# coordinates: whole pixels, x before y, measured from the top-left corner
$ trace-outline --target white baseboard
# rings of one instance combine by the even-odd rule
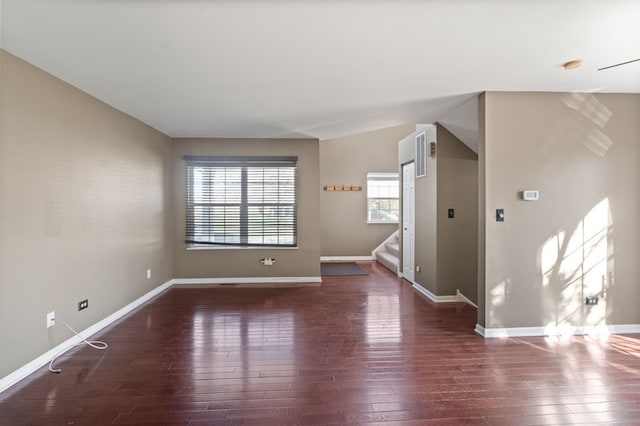
[[[60,355],[74,347],[82,341],[80,337],[74,336],[65,341],[6,376],[0,379],[0,393],[22,380],[51,361],[54,356]],[[82,338],[86,339],[109,325],[166,290],[171,287],[172,283],[168,281],[145,294],[109,316],[79,333]]]
[[[414,289],[434,302],[439,303],[448,303],[457,301],[457,297],[454,295],[437,296],[431,292],[420,285],[412,281],[412,285]]]
[[[172,285],[187,286],[212,285],[222,285],[237,284],[237,286],[258,288],[259,287],[284,287],[317,286],[322,282],[321,277],[234,277],[229,278],[176,278],[170,281]]]
[[[558,326],[536,327],[491,328],[485,328],[476,323],[475,331],[482,336],[486,338],[507,337],[524,337],[547,336],[593,335],[612,334],[627,334],[640,333],[640,324],[601,325],[593,326]]]
[[[86,339],[165,291],[174,285],[232,284],[260,284],[271,286],[305,285],[312,286],[321,284],[321,277],[244,277],[242,278],[191,278],[173,279],[155,288],[102,320],[79,333],[82,337]],[[496,328],[485,328],[476,323],[475,331],[485,338],[566,335],[599,334],[623,334],[640,333],[640,324],[603,325],[599,326],[567,326]],[[55,347],[6,376],[0,379],[0,393],[22,380],[49,362],[54,356],[66,352],[82,340],[78,337],[74,336]],[[414,289],[436,303],[454,302],[459,301],[461,296],[468,303],[472,303],[459,292],[454,296],[437,296],[417,283],[411,282]]]
[[[469,304],[477,309],[479,307],[460,292],[459,288],[456,293],[456,298],[458,302],[464,302],[468,304]]]
[[[372,256],[321,256],[321,262],[349,262],[362,261],[375,260],[375,258],[372,254]]]
[[[232,284],[239,284],[254,287],[279,287],[318,286],[322,282],[321,277],[245,277],[241,278],[215,278],[173,279],[157,287],[95,324],[80,332],[80,336],[86,339],[93,335],[143,304],[175,285]],[[0,379],[0,393],[22,380],[49,362],[54,356],[63,354],[82,341],[78,336],[73,336],[45,353],[4,377]]]
[[[414,289],[432,301],[436,303],[441,303],[462,302],[467,303],[476,308],[478,306],[465,296],[457,289],[456,295],[451,295],[437,296],[427,289],[418,284],[414,282],[410,281]]]

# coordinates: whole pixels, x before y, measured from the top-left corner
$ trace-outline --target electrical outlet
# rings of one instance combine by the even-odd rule
[[[79,302],[78,303],[78,311],[80,311],[84,309],[88,308],[88,299],[86,299]]]
[[[53,311],[46,314],[46,322],[47,328],[48,328],[52,327],[55,323],[55,311]]]
[[[146,274],[146,278],[149,279],[151,278],[151,269],[147,269]]]
[[[597,305],[598,303],[598,297],[593,297],[594,296],[590,297],[586,297],[585,304],[588,305]]]

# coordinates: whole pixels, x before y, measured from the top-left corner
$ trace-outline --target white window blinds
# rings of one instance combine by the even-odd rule
[[[186,242],[194,244],[246,246],[296,246],[297,226],[296,195],[297,157],[218,157],[186,156],[187,168],[187,195]]]

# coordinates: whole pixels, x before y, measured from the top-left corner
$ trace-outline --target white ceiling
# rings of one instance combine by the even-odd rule
[[[439,120],[483,91],[567,91],[640,92],[640,62],[603,71],[596,68],[640,58],[640,0],[393,0],[208,0],[1,0],[1,47],[173,137],[317,137],[323,139],[405,123],[429,123]],[[572,59],[584,59],[583,68],[565,72],[560,65]]]

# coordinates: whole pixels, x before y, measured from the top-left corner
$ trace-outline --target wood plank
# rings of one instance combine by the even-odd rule
[[[94,336],[110,344],[105,354],[82,346],[62,356],[57,363],[64,372],[52,375],[44,368],[0,395],[0,424],[227,425],[374,424],[394,423],[403,425],[633,423],[640,417],[640,336],[483,339],[474,333],[477,311],[466,304],[453,303],[437,305],[425,300],[405,281],[373,262],[358,262],[368,276],[327,276],[320,287],[298,288],[270,288],[176,287]]]

